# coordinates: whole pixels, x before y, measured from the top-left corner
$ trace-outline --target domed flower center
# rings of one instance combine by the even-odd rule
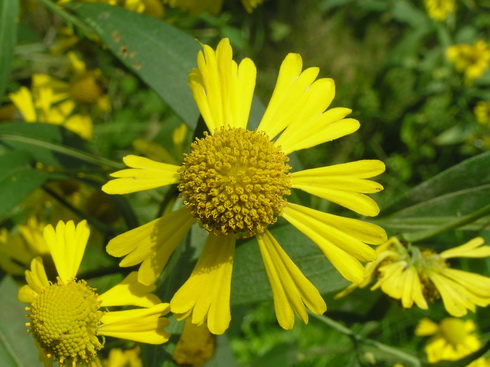
[[[250,237],[264,231],[266,227],[276,221],[286,203],[284,196],[290,194],[289,159],[279,148],[275,147],[264,132],[250,131],[240,128],[220,128],[213,135],[205,134],[204,138],[198,139],[192,144],[190,153],[186,155],[181,166],[179,190],[184,198],[184,204],[199,221],[200,225],[211,233],[221,236],[232,234],[243,237]]]
[[[99,324],[102,313],[99,308],[98,296],[93,289],[87,286],[85,281],[70,281],[65,283],[58,279],[58,283],[52,285],[47,289],[39,294],[28,309],[32,312],[28,316],[32,320],[26,325],[31,327],[30,331],[48,357],[52,356],[62,364],[66,361],[70,361],[75,364],[79,358],[86,361],[91,360],[102,347],[97,337],[96,329]]]
[[[443,336],[448,342],[454,346],[463,345],[468,335],[465,327],[465,323],[463,320],[452,318],[447,318],[442,320],[440,324],[440,330]]]
[[[104,93],[103,88],[101,82],[97,77],[94,72],[89,71],[77,76],[70,82],[69,93],[72,98],[78,103],[85,104],[94,104],[101,98]]]

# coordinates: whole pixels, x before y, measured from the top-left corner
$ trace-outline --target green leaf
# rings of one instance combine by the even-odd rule
[[[10,276],[5,276],[0,283],[0,365],[12,367],[25,367],[40,366],[37,349],[36,349],[32,335],[27,333],[27,328],[24,326],[27,321],[25,316],[24,305],[18,301],[17,297],[18,287]]]
[[[0,156],[0,167],[2,167],[2,171],[0,174],[0,218],[6,214],[18,204],[29,194],[35,189],[43,184],[48,179],[49,174],[45,172],[33,169],[29,163],[31,159],[25,152],[8,152]]]
[[[395,231],[413,231],[430,229],[438,226],[442,226],[451,221],[456,221],[465,216],[469,216],[481,210],[489,204],[490,190],[490,151],[463,161],[414,188],[397,201],[381,211],[381,216],[373,221]],[[475,229],[486,220],[482,218],[480,222],[474,222],[469,226],[462,227],[468,229]]]
[[[199,114],[187,82],[189,73],[196,64],[196,59],[200,46],[193,37],[159,20],[118,7],[93,3],[80,3],[72,6],[73,10],[89,25],[113,54],[125,65],[143,80],[150,87],[156,91],[183,120],[193,130]]]
[[[289,224],[285,224],[272,229],[271,233],[303,273],[318,289],[323,294],[337,291],[347,286],[348,282],[341,276],[315,244]],[[255,302],[272,299],[272,293],[256,240],[252,239],[239,245],[236,250],[232,282],[232,290],[231,303],[235,305]]]
[[[0,142],[15,150],[27,152],[38,161],[50,166],[59,167],[68,167],[71,169],[79,168],[84,165],[99,166],[105,166],[118,169],[123,165],[104,158],[95,156],[89,152],[85,141],[72,132],[59,125],[40,123],[32,123],[16,122],[14,123],[5,123],[0,125]]]
[[[18,0],[2,0],[0,3],[0,43],[1,47],[0,58],[0,99],[2,98],[6,88],[8,77],[9,77],[14,50],[16,44],[17,32],[17,22],[19,14],[19,4]]]

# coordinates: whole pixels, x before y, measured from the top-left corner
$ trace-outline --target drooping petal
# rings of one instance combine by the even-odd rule
[[[459,257],[473,258],[490,257],[490,246],[484,246],[484,239],[481,237],[477,237],[464,244],[444,251],[440,253],[440,256],[445,259]]]
[[[219,237],[210,234],[198,261],[190,277],[176,293],[170,303],[171,309],[178,321],[192,314],[192,324],[200,325],[207,323],[209,330],[214,334],[221,335],[228,327],[231,319],[230,306],[231,280],[235,245],[235,240],[231,237]]]
[[[22,115],[25,121],[30,122],[34,122],[38,120],[36,109],[34,105],[33,99],[32,95],[30,91],[27,87],[21,86],[17,92],[11,93],[9,95],[10,98]]]
[[[435,271],[431,271],[428,275],[431,281],[432,281],[440,295],[444,304],[446,311],[451,315],[457,317],[461,317],[467,314],[467,310],[475,311],[475,299],[471,295],[466,288],[441,274]]]
[[[90,233],[86,220],[83,220],[75,226],[73,220],[66,223],[59,221],[56,227],[56,231],[51,225],[46,226],[44,230],[44,238],[48,246],[57,270],[59,277],[64,281],[72,280],[76,278],[77,273],[84,254],[87,243]]]
[[[411,308],[414,302],[422,309],[428,309],[428,305],[422,292],[422,286],[416,268],[402,261],[397,261],[380,267],[379,269],[380,277],[377,283],[372,288],[373,290],[381,286],[382,291],[393,298],[401,300],[402,306],[405,308]]]
[[[321,109],[320,113],[324,111],[333,99],[335,93],[332,79],[325,79],[322,83],[330,84],[330,88],[326,90],[327,93],[322,95],[321,100],[323,107],[319,107],[316,103],[308,103],[310,93],[309,91],[319,72],[319,68],[313,67],[302,71],[303,64],[301,56],[295,53],[289,53],[282,63],[279,72],[278,78],[272,96],[261,121],[257,129],[266,132],[271,139],[275,137],[288,126],[294,122],[302,114],[303,108],[315,112],[315,107]]]
[[[174,250],[188,231],[194,222],[194,219],[187,208],[182,208],[141,226],[117,236],[108,243],[106,249],[109,254],[116,257],[126,256],[121,262],[119,266],[126,267],[132,266],[142,263],[138,275],[138,280],[145,285],[149,285],[155,281],[160,274]]]
[[[197,105],[209,130],[212,134],[217,128],[225,126],[246,128],[250,112],[256,77],[256,69],[253,61],[247,58],[241,61],[239,65],[232,59],[233,55],[229,39],[221,40],[215,52],[211,47],[204,45],[202,50],[198,55],[198,68],[192,70],[189,76],[189,84]]]
[[[466,288],[470,292],[476,295],[481,297],[485,300],[483,304],[477,304],[481,306],[486,306],[490,301],[490,278],[476,273],[473,273],[457,269],[447,268],[441,270],[441,273],[446,277],[460,284]]]
[[[313,313],[321,315],[326,311],[326,305],[317,288],[308,280],[280,246],[270,232],[266,230],[263,234],[257,236],[259,247],[273,293],[276,316],[281,327],[287,330],[293,329],[294,323],[294,314],[295,312],[304,323],[308,323],[308,314],[305,307],[308,307]]]
[[[381,244],[386,241],[386,233],[382,228],[370,223],[363,222],[358,220],[332,215],[302,206],[296,204],[288,203],[283,212],[282,216],[294,226],[308,237],[321,249],[330,261],[343,277],[353,282],[361,282],[364,278],[366,274],[365,270],[359,261],[373,261],[375,258],[375,252],[368,244]]]
[[[169,312],[169,303],[161,303],[149,308],[135,309],[109,312],[104,314],[101,319],[102,324],[98,329],[98,333],[101,335],[124,339],[151,344],[162,344],[169,340],[170,334],[164,328],[169,325],[169,320],[163,316]]]
[[[131,168],[118,171],[111,174],[112,177],[116,177],[116,179],[111,180],[102,186],[102,190],[109,194],[126,194],[155,188],[177,183],[179,179],[178,171],[179,166],[165,163],[157,162],[147,158],[133,155],[128,155],[123,158],[124,163]]]
[[[138,281],[138,272],[131,272],[125,279],[110,289],[99,296],[98,299],[102,307],[119,306],[130,305],[144,307],[150,307],[161,302],[157,296],[151,293],[156,289],[156,285],[144,285]]]
[[[416,328],[415,333],[415,335],[420,336],[426,336],[433,335],[437,333],[439,329],[439,326],[428,318],[423,318],[419,323]]]
[[[291,187],[300,189],[309,193],[331,201],[354,211],[360,214],[370,216],[376,216],[379,212],[379,208],[375,201],[363,194],[380,192],[384,188],[378,183],[367,179],[378,175],[385,171],[385,166],[383,162],[376,160],[362,160],[359,161],[312,169],[295,172],[291,174]]]

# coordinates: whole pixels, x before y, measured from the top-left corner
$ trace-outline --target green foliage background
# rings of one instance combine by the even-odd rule
[[[360,131],[348,137],[296,154],[294,161],[306,168],[368,158],[384,160],[388,169],[380,179],[386,189],[375,197],[382,207],[381,215],[371,220],[385,228],[389,234],[437,250],[457,246],[478,235],[490,242],[490,154],[485,143],[489,128],[476,123],[473,109],[478,100],[490,101],[490,71],[469,86],[444,55],[450,44],[490,38],[490,3],[483,1],[458,2],[457,12],[441,23],[427,17],[421,1],[397,0],[267,0],[251,14],[246,14],[238,1],[227,0],[220,15],[188,15],[170,8],[165,22],[118,7],[95,3],[72,3],[60,8],[48,0],[20,3],[12,0],[0,0],[0,103],[8,104],[8,94],[29,83],[32,73],[59,75],[63,67],[59,57],[47,53],[55,33],[67,23],[81,40],[76,47],[89,67],[102,69],[113,111],[94,113],[94,139],[85,141],[59,125],[20,123],[18,116],[0,123],[0,226],[13,231],[29,214],[31,197],[40,189],[79,218],[87,218],[95,234],[82,264],[82,273],[103,291],[121,279],[116,260],[105,254],[104,246],[111,237],[155,218],[175,199],[175,190],[167,188],[120,197],[107,197],[122,219],[110,223],[92,213],[86,205],[74,206],[54,191],[53,184],[73,180],[92,191],[99,191],[111,172],[122,167],[121,157],[135,152],[134,139],[141,139],[164,146],[177,161],[179,150],[172,145],[171,132],[183,121],[189,129],[186,144],[203,129],[186,77],[194,65],[200,42],[215,46],[222,37],[230,37],[237,59],[250,56],[257,65],[258,79],[251,120],[256,124],[271,94],[280,63],[288,52],[300,52],[306,66],[320,66],[320,77],[333,77],[338,91],[333,105],[353,108],[353,117],[362,121]],[[226,335],[218,337],[215,357],[205,366],[393,366],[396,362],[408,366],[425,366],[424,340],[414,336],[414,327],[423,316],[438,320],[448,316],[439,301],[433,304],[428,312],[417,309],[403,310],[400,305],[378,291],[358,290],[354,296],[334,301],[333,295],[347,285],[314,244],[281,220],[272,231],[280,244],[327,299],[327,318],[313,317],[307,326],[298,323],[292,331],[283,331],[276,323],[268,281],[254,239],[238,245],[232,285],[232,325]],[[0,366],[35,366],[37,355],[31,336],[24,332],[24,311],[15,298],[21,279],[2,273],[0,297]],[[166,302],[190,272],[203,244],[203,231],[195,227],[172,259],[159,284],[157,294]],[[142,358],[146,367],[175,366],[170,357],[183,325],[171,323],[172,340],[164,346],[142,346]],[[321,210],[352,216],[346,211],[321,199],[299,194],[291,199]],[[483,343],[490,341],[490,314],[486,308],[468,316],[476,321]],[[458,267],[490,276],[490,260],[460,260]],[[465,366],[469,360],[436,364],[442,366]],[[129,345],[108,339],[106,349]],[[26,10],[32,2],[37,7],[33,13]]]

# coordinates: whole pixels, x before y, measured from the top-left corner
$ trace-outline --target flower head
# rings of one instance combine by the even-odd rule
[[[67,100],[63,101],[57,97],[53,89],[50,86],[34,87],[30,91],[27,87],[22,87],[16,92],[9,94],[9,96],[26,122],[36,122],[49,123],[57,125],[61,125],[86,139],[91,139],[93,130],[92,120],[88,115],[82,114],[73,114],[76,106],[72,100]]]
[[[332,79],[317,79],[318,68],[302,69],[302,60],[299,54],[289,54],[282,64],[273,96],[257,129],[247,130],[256,74],[255,64],[248,58],[237,64],[232,58],[232,49],[228,40],[224,38],[215,50],[205,45],[198,57],[198,67],[190,72],[189,81],[193,96],[210,132],[193,142],[189,155],[185,155],[180,166],[156,162],[146,158],[131,155],[122,158],[129,168],[112,174],[115,179],[104,185],[103,190],[111,194],[124,194],[178,183],[184,207],[113,239],[108,244],[107,251],[114,256],[126,256],[119,265],[132,266],[141,263],[138,279],[147,285],[158,277],[171,255],[193,223],[197,222],[209,233],[202,253],[190,277],[170,301],[172,311],[180,319],[191,316],[193,324],[207,324],[211,333],[222,334],[230,323],[230,288],[235,245],[238,238],[256,237],[273,293],[276,314],[280,325],[287,330],[293,328],[295,312],[304,323],[308,321],[307,307],[318,315],[326,311],[326,305],[315,286],[305,277],[277,242],[268,228],[281,216],[314,242],[345,278],[351,281],[362,281],[366,272],[360,261],[374,261],[375,251],[367,244],[380,244],[386,240],[385,230],[373,224],[329,214],[288,202],[286,198],[291,189],[299,189],[341,205],[364,215],[375,216],[379,211],[377,204],[365,194],[379,192],[383,186],[367,179],[382,173],[385,168],[381,161],[367,160],[293,172],[288,163],[288,154],[348,135],[359,129],[359,121],[345,117],[352,111],[346,108],[335,108],[327,110],[336,93]]]
[[[464,43],[463,44],[453,45],[447,48],[446,55],[449,60],[454,63],[457,70],[464,73],[466,82],[470,84],[476,79],[483,75],[486,70],[490,67],[490,49],[485,41],[481,40],[477,40],[473,45]]]
[[[455,0],[424,0],[424,4],[427,11],[428,16],[432,19],[439,21],[444,21],[450,14],[454,13],[456,7]]]
[[[441,298],[448,313],[453,316],[460,317],[466,315],[467,310],[475,311],[475,306],[486,307],[490,302],[490,278],[477,274],[451,268],[446,260],[459,257],[476,258],[490,256],[490,246],[483,246],[484,241],[481,237],[477,237],[462,245],[442,252],[438,254],[431,250],[419,248],[415,246],[405,247],[395,236],[377,249],[378,256],[375,261],[366,265],[367,276],[363,281],[353,284],[337,296],[342,296],[357,287],[364,287],[371,283],[374,279],[378,279],[371,290],[379,288],[391,297],[401,300],[402,307],[411,308],[414,304],[423,309],[428,309],[428,302]]]
[[[45,242],[42,234],[44,225],[37,220],[34,216],[28,218],[25,224],[22,224],[17,227],[17,232],[9,231],[4,228],[0,228],[0,267],[9,274],[16,275],[23,275],[25,270],[29,265],[33,258],[39,256],[46,258],[49,254],[49,250]]]
[[[478,101],[474,109],[474,112],[477,122],[482,125],[486,126],[490,129],[490,101]]]
[[[76,225],[71,221],[65,223],[60,221],[54,229],[50,224],[44,228],[44,239],[50,250],[58,275],[55,282],[49,281],[41,258],[37,257],[32,261],[30,270],[26,271],[27,284],[19,290],[19,301],[31,304],[26,309],[30,320],[27,324],[39,348],[42,358],[48,362],[54,360],[62,364],[66,363],[88,365],[97,360],[97,351],[104,348],[97,336],[101,335],[160,345],[168,340],[169,334],[163,329],[169,322],[163,316],[169,311],[169,304],[161,303],[157,296],[150,293],[155,287],[143,285],[137,282],[137,273],[131,273],[121,282],[106,292],[100,295],[82,279],[75,278],[83,256],[89,235],[89,230],[85,220]],[[137,306],[141,308],[118,311],[102,311],[100,307],[123,306]]]
[[[443,360],[458,360],[480,349],[481,345],[476,334],[474,334],[476,327],[475,323],[471,320],[464,320],[456,318],[445,318],[438,325],[425,317],[419,323],[414,333],[419,336],[431,336],[425,348],[427,354],[428,362],[433,363]]]

